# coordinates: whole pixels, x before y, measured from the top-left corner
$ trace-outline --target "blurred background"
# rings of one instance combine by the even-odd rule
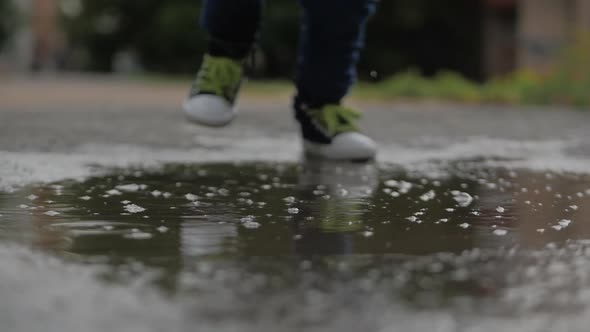
[[[366,51],[358,68],[362,83],[357,90],[359,95],[374,98],[432,98],[471,102],[526,103],[540,104],[555,103],[583,106],[590,104],[590,0],[459,0],[439,1],[417,0],[382,0],[377,14],[370,23]],[[205,35],[197,26],[202,2],[197,0],[0,0],[0,76],[38,73],[108,73],[141,76],[191,77],[195,72],[206,45]],[[250,62],[250,76],[260,80],[287,80],[292,76],[296,53],[300,12],[296,0],[273,0],[266,3],[261,41]]]

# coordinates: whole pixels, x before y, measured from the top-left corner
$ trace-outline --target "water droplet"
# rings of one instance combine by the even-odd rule
[[[106,194],[110,196],[115,196],[122,195],[122,194],[119,190],[115,189],[111,189],[111,190],[106,191]]]
[[[373,79],[377,79],[378,77],[378,72],[375,70],[371,70],[370,73],[370,77]]]
[[[253,221],[245,221],[247,222],[242,222],[242,224],[245,228],[252,229],[256,229],[260,227],[261,225],[260,223]]]
[[[493,234],[497,236],[505,236],[508,232],[507,230],[503,229],[497,229],[493,231]]]
[[[145,211],[146,209],[142,207],[135,204],[128,204],[123,207],[125,211],[129,212],[130,213],[139,213]]]
[[[425,201],[429,201],[435,198],[436,196],[434,190],[430,190],[422,195],[420,197],[421,200],[427,202]]]
[[[195,201],[198,200],[198,196],[190,193],[189,193],[184,196],[187,200],[191,201]]]
[[[283,198],[283,202],[284,201],[288,203],[294,203],[296,200],[296,198],[292,196],[288,196],[288,197]]]
[[[125,235],[124,237],[128,239],[139,240],[145,240],[150,239],[154,236],[151,234],[146,232],[142,232],[137,230],[138,231],[133,231],[130,233]]]
[[[558,222],[558,224],[563,228],[565,228],[569,226],[572,221],[568,219],[563,219]]]
[[[130,192],[136,192],[140,190],[143,190],[147,188],[147,186],[142,184],[143,185],[135,184],[128,184],[124,185],[119,185],[115,187],[117,189],[121,191]]]
[[[470,205],[473,201],[473,197],[469,194],[465,192],[457,191],[452,191],[451,194],[452,194],[454,199],[458,204],[458,205],[462,207],[466,207]]]

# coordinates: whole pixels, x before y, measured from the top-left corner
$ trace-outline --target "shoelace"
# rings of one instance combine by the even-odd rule
[[[240,65],[230,59],[208,56],[210,55],[205,55],[202,67],[196,80],[195,84],[199,91],[206,91],[230,99],[234,99],[236,90],[242,75],[242,71]]]
[[[358,131],[357,120],[361,118],[361,113],[355,110],[339,105],[327,105],[320,109],[312,110],[312,116],[315,118],[320,120],[330,135],[334,135],[345,132]]]

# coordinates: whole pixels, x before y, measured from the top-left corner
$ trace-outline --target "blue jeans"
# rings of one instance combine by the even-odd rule
[[[376,8],[377,0],[299,0],[303,9],[303,17],[295,82],[298,92],[297,99],[313,107],[320,107],[326,104],[339,103],[356,81],[356,67],[363,47],[367,21]],[[228,49],[237,50],[237,55],[245,54],[256,41],[260,23],[263,0],[204,0],[202,24],[212,40],[223,45],[229,45]]]

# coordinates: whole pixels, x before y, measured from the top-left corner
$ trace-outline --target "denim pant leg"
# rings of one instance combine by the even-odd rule
[[[378,0],[300,0],[304,11],[301,31],[297,70],[295,81],[298,92],[297,100],[313,107],[319,107],[325,104],[339,103],[356,81],[356,68],[364,42],[365,31],[368,19],[376,9]]]
[[[207,32],[210,38],[209,51],[212,55],[223,56],[227,56],[238,59],[245,58],[255,42],[257,37],[261,19],[261,13],[263,5],[263,0],[204,0],[201,21],[201,25]]]

